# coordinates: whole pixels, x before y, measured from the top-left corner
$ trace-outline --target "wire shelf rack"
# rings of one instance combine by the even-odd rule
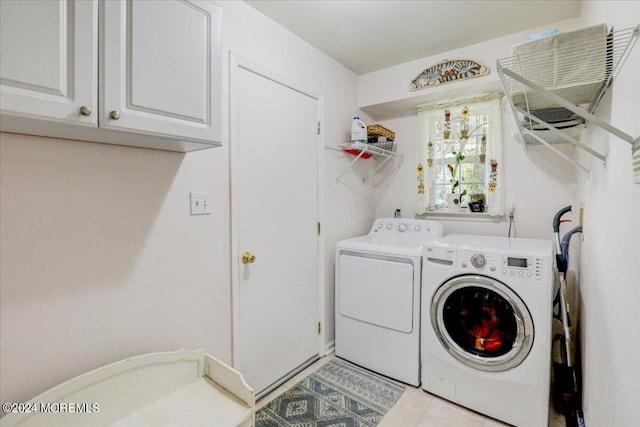
[[[354,156],[353,160],[338,175],[336,179],[338,181],[347,171],[353,167],[358,160],[372,157],[378,157],[382,159],[377,165],[374,170],[363,177],[363,184],[368,182],[372,178],[375,173],[382,169],[386,162],[393,161],[393,167],[389,170],[385,176],[393,175],[398,171],[404,160],[404,156],[387,149],[382,148],[377,144],[373,144],[361,142],[350,142],[339,144],[339,147],[325,147],[328,149],[345,152]],[[388,148],[392,148],[393,142],[390,147],[387,145]]]
[[[586,168],[553,147],[539,131],[552,136],[556,140],[573,144],[605,162],[606,156],[593,150],[568,133],[559,130],[582,123],[591,122],[631,144],[638,140],[594,115],[595,110],[627,59],[640,34],[640,24],[635,27],[617,31],[609,31],[604,24],[576,31],[557,34],[514,47],[513,56],[497,60],[497,69],[521,134],[525,143],[542,143],[576,166],[588,172]]]

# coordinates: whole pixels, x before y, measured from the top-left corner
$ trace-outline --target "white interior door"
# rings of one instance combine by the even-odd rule
[[[234,363],[259,396],[298,367],[318,356],[319,286],[319,248],[318,225],[319,220],[318,137],[319,100],[266,72],[232,64],[232,135],[232,188],[235,256],[234,313]],[[255,257],[255,261],[243,262],[242,256],[246,251]]]

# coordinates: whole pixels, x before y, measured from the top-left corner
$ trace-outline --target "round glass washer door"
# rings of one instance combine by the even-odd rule
[[[437,337],[450,354],[465,365],[482,371],[505,371],[516,367],[527,357],[533,344],[534,328],[532,317],[526,306],[519,296],[503,283],[489,277],[477,275],[462,275],[449,280],[440,286],[432,298],[431,313],[431,322]]]

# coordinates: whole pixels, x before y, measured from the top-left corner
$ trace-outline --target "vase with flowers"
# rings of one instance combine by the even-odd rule
[[[462,152],[453,152],[455,157],[454,164],[447,164],[447,167],[451,175],[450,181],[452,185],[450,193],[447,193],[447,199],[450,212],[451,211],[459,211],[462,206],[463,197],[467,194],[466,189],[460,192],[460,182],[459,178],[460,174],[460,168],[462,161],[466,158]]]

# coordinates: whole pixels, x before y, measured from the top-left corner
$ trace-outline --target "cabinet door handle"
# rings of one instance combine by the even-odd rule
[[[114,120],[118,120],[120,117],[120,113],[116,110],[112,110],[110,113],[110,118]]]
[[[80,109],[80,111],[81,115],[85,116],[89,116],[92,114],[92,110],[88,107],[86,106],[82,106]]]

